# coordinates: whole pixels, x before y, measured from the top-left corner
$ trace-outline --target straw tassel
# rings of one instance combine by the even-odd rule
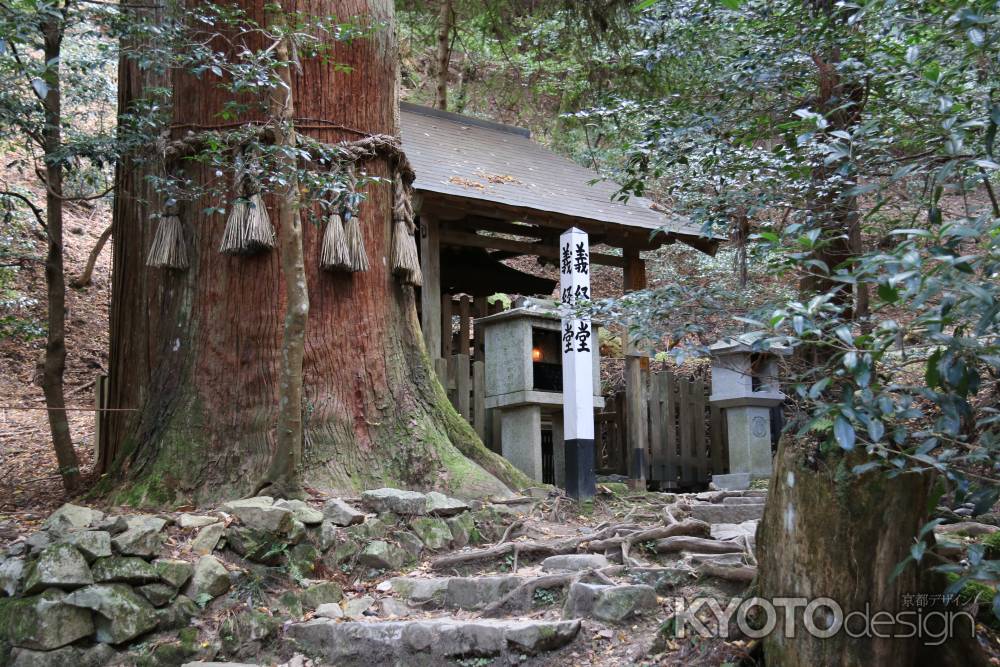
[[[159,268],[182,269],[188,268],[188,261],[186,245],[183,236],[183,230],[179,216],[172,213],[161,217],[146,262],[147,266]]]
[[[351,271],[350,255],[345,228],[341,214],[333,213],[328,218],[326,228],[321,246],[321,255],[320,264],[322,268],[329,270]]]
[[[220,254],[241,255],[253,254],[274,248],[276,241],[276,235],[261,195],[257,193],[247,198],[240,198],[233,202],[219,249]]]
[[[359,217],[351,214],[350,211],[345,211],[344,217],[347,218],[345,224],[345,233],[348,251],[348,258],[349,270],[353,272],[368,271],[370,267],[364,243]]]
[[[394,220],[392,244],[392,268],[393,272],[403,284],[407,284],[417,287],[422,286],[422,275],[414,235],[413,216],[411,200],[401,178],[397,176],[394,185],[394,197],[393,216]]]

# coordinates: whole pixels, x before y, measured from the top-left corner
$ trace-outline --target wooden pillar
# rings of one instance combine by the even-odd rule
[[[649,369],[648,357],[640,356],[637,346],[630,341],[627,331],[624,335],[623,347],[625,354],[625,368],[627,427],[628,474],[633,488],[645,490],[647,471],[647,451],[649,439],[647,390],[646,386]],[[645,264],[636,249],[627,248],[623,250],[625,260],[623,288],[625,292],[644,289],[646,285]]]
[[[420,232],[421,250],[420,255],[423,285],[421,289],[421,323],[426,347],[431,360],[442,358],[441,303],[440,227],[437,218],[423,212],[420,216]]]

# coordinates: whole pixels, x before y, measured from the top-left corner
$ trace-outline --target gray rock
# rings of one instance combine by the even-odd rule
[[[193,573],[194,569],[193,565],[183,560],[167,559],[157,559],[152,562],[152,565],[158,575],[159,579],[176,588],[181,588],[189,580]]]
[[[275,501],[274,506],[284,508],[289,510],[293,513],[293,517],[305,525],[318,525],[324,520],[324,514],[300,500],[281,500]]]
[[[715,565],[728,567],[745,565],[742,550],[741,552],[719,553],[720,554],[706,553],[695,553],[683,552],[683,556],[693,564],[699,564],[706,563]]]
[[[88,563],[92,563],[95,559],[112,556],[111,541],[111,534],[106,531],[84,531],[69,534],[64,538],[64,542],[73,546],[84,556]]]
[[[596,554],[566,554],[551,556],[544,559],[541,564],[544,571],[577,571],[589,569],[598,569],[610,566],[608,559],[604,555]]]
[[[318,606],[315,611],[315,616],[321,618],[338,619],[344,617],[344,612],[339,603],[325,603]]]
[[[96,584],[78,590],[66,597],[65,603],[74,606],[93,610],[96,614],[95,618],[96,638],[99,642],[111,644],[121,644],[152,630],[157,626],[157,619],[155,610],[146,600],[135,593],[129,586],[122,584]]]
[[[427,513],[427,499],[424,494],[412,491],[389,488],[376,489],[362,493],[362,502],[366,508],[377,513],[391,512],[396,514],[412,516],[417,515],[423,515]]]
[[[453,516],[469,510],[469,506],[465,502],[458,499],[452,498],[438,492],[433,491],[426,494],[426,509],[427,513],[433,516]]]
[[[452,546],[457,549],[468,545],[476,531],[475,523],[471,512],[465,512],[445,520],[451,532],[452,538]]]
[[[396,577],[389,580],[392,591],[414,603],[422,606],[427,605],[431,607],[443,606],[450,577],[436,578],[406,577]]]
[[[188,597],[196,601],[203,595],[207,595],[212,599],[227,592],[230,587],[230,580],[228,571],[216,557],[208,555],[200,558],[195,565],[193,574],[185,592]]]
[[[220,625],[219,634],[222,640],[222,648],[226,655],[238,657],[259,656],[262,651],[262,645],[276,635],[281,625],[281,620],[270,615],[257,610],[248,610],[228,618]]]
[[[419,517],[414,519],[410,523],[410,527],[426,548],[436,551],[444,549],[449,547],[452,541],[452,532],[445,520],[433,517]]]
[[[316,538],[317,544],[320,550],[325,552],[332,547],[337,544],[340,538],[341,534],[336,525],[329,521],[324,521],[319,528]]]
[[[24,559],[15,557],[11,557],[4,561],[0,566],[0,589],[6,596],[13,596],[19,592],[24,579],[26,567]]]
[[[666,593],[671,592],[677,587],[692,583],[697,576],[695,570],[686,566],[677,567],[637,567],[629,569],[629,576],[633,582],[651,586],[659,593]]]
[[[127,530],[115,536],[112,540],[112,545],[115,551],[123,555],[148,558],[153,556],[160,550],[164,538],[161,532],[167,521],[157,517],[145,516],[129,517]]]
[[[117,655],[115,650],[106,644],[98,644],[86,649],[78,648],[74,646],[67,646],[51,651],[36,651],[25,649],[15,649],[12,655],[11,667],[105,667],[113,662]]]
[[[144,597],[155,607],[162,607],[173,601],[177,595],[177,590],[166,584],[157,582],[137,587],[136,591]]]
[[[27,595],[39,592],[49,587],[74,588],[93,583],[93,578],[85,560],[81,553],[72,546],[64,543],[49,546],[42,550],[37,561],[30,566],[24,584],[24,590]]]
[[[386,617],[395,617],[399,618],[406,617],[412,614],[413,610],[405,603],[395,598],[385,598],[380,601],[381,616]]]
[[[135,557],[112,556],[100,559],[94,563],[92,570],[94,581],[100,583],[117,583],[142,584],[154,582],[159,579],[159,574],[155,567],[141,558]]]
[[[340,585],[332,581],[329,581],[311,586],[305,589],[299,597],[302,606],[306,609],[316,609],[325,604],[336,603],[343,599],[343,591]]]
[[[365,518],[365,514],[355,509],[344,501],[338,498],[331,498],[324,503],[323,512],[324,517],[334,525],[339,526],[346,526],[359,524],[364,522]]]
[[[222,509],[234,515],[246,527],[251,529],[269,533],[286,535],[292,528],[293,513],[290,509],[275,506],[271,498],[262,496],[241,500],[231,501],[223,505]]]
[[[290,544],[297,544],[303,541],[307,537],[308,533],[305,524],[304,524],[293,516],[292,525],[287,534],[286,542]]]
[[[128,522],[126,517],[118,515],[110,515],[95,523],[92,527],[94,529],[108,532],[114,536],[128,529]]]
[[[727,496],[722,499],[722,505],[761,505],[765,503],[763,498],[748,496]]]
[[[600,585],[577,582],[570,587],[564,609],[564,618],[583,618],[588,617],[611,623],[622,623],[638,615],[655,612],[658,608],[655,590],[649,585]]]
[[[140,528],[158,531],[162,531],[170,522],[166,519],[160,516],[148,515],[133,515],[125,518],[127,529]]]
[[[190,546],[192,552],[198,555],[207,555],[214,551],[225,531],[225,525],[219,521],[205,526],[200,529],[196,537],[191,541]]]
[[[373,664],[393,664],[420,667],[436,666],[470,656],[507,659],[522,655],[533,655],[563,646],[573,640],[581,627],[578,621],[462,620],[445,617],[436,619],[378,622],[340,622],[328,619],[318,619],[290,625],[285,634],[307,653],[317,655],[322,662],[344,667],[369,666]]]
[[[449,579],[445,594],[444,603],[446,607],[465,610],[475,610],[480,609],[501,598],[524,581],[520,576],[502,576],[454,577]]]
[[[405,552],[397,546],[381,540],[368,543],[358,556],[358,563],[365,567],[384,570],[395,570],[402,566],[405,559]]]
[[[28,549],[29,554],[35,555],[39,553],[54,542],[53,537],[47,532],[40,531],[30,535],[25,539],[25,543]]]
[[[367,596],[347,600],[343,607],[344,616],[350,619],[356,619],[360,618],[373,606],[375,602],[374,598]]]
[[[67,530],[78,530],[87,528],[104,518],[104,512],[86,507],[67,503],[51,514],[43,524],[44,529]]]
[[[713,503],[704,503],[690,505],[690,517],[712,524],[723,523],[740,523],[750,520],[760,520],[763,516],[764,504],[738,505],[729,505]]]
[[[228,547],[248,560],[268,565],[276,565],[280,563],[284,552],[284,547],[288,545],[287,539],[279,535],[242,526],[230,526],[225,533]]]
[[[36,596],[0,601],[0,638],[4,638],[13,646],[27,649],[47,651],[64,646],[94,633],[94,626],[89,611],[65,604],[66,594],[58,589],[49,589]]]
[[[27,555],[28,551],[28,546],[24,541],[20,540],[8,544],[4,551],[6,557],[19,557]]]
[[[756,531],[758,522],[755,519],[741,523],[727,523],[713,524],[711,527],[711,537],[717,540],[726,541],[741,541],[745,537],[749,539],[751,545],[754,545]]]
[[[207,515],[198,515],[185,513],[178,516],[177,520],[177,524],[180,528],[185,529],[199,528],[213,524],[221,521],[218,517]]]
[[[192,618],[198,615],[199,609],[197,605],[189,598],[183,595],[178,595],[171,604],[163,608],[156,610],[157,628],[158,631],[166,631],[177,630],[188,626]]]
[[[392,534],[392,539],[409,555],[414,558],[418,558],[424,546],[421,540],[417,536],[410,532],[406,531],[397,531]]]
[[[294,546],[288,553],[287,558],[287,565],[290,571],[299,579],[308,577],[312,575],[320,558],[320,553],[315,546],[310,543],[306,542]]]

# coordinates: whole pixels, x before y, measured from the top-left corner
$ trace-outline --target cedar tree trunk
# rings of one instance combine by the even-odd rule
[[[447,111],[448,79],[451,51],[450,39],[453,26],[453,7],[452,0],[441,0],[438,21],[436,67],[435,108]]]
[[[203,201],[187,205],[181,210],[191,267],[184,272],[146,269],[144,259],[152,232],[141,179],[131,174],[116,202],[110,405],[135,411],[112,412],[102,449],[112,480],[124,478],[126,486],[119,499],[140,503],[186,500],[207,502],[250,492],[268,467],[276,442],[283,322],[286,305],[285,277],[277,251],[249,257],[226,257],[217,252],[225,223],[220,215],[205,215]],[[462,496],[506,493],[507,487],[527,484],[525,477],[483,446],[469,425],[452,409],[431,367],[420,334],[412,288],[398,285],[388,265],[392,194],[390,185],[370,184],[359,213],[372,269],[356,275],[321,271],[318,261],[323,230],[307,224],[302,231],[309,305],[303,364],[303,481],[306,486],[346,491],[385,485],[440,489]],[[390,0],[306,0],[289,7],[308,14],[367,18],[381,24],[370,37],[336,45],[329,60],[304,59],[302,72],[292,74],[297,130],[325,142],[352,141],[371,133],[398,134],[397,47]],[[225,100],[212,76],[174,75],[174,136],[220,123],[216,114]],[[123,110],[146,85],[143,73],[125,65],[121,82]],[[368,174],[391,178],[385,159],[367,162]],[[214,176],[198,166],[187,165],[185,174],[197,182]],[[265,20],[260,4],[241,1],[241,5],[257,21]]]

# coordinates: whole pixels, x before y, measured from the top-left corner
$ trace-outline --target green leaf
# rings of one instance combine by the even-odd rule
[[[834,422],[834,435],[837,442],[840,447],[845,450],[850,451],[854,449],[856,436],[855,430],[853,426],[847,419],[842,416],[838,416]]]
[[[720,0],[722,5],[731,10],[738,10],[742,4],[742,0]]]
[[[896,303],[899,297],[899,292],[897,288],[893,287],[886,283],[879,284],[877,289],[879,297],[884,301],[891,304]]]

